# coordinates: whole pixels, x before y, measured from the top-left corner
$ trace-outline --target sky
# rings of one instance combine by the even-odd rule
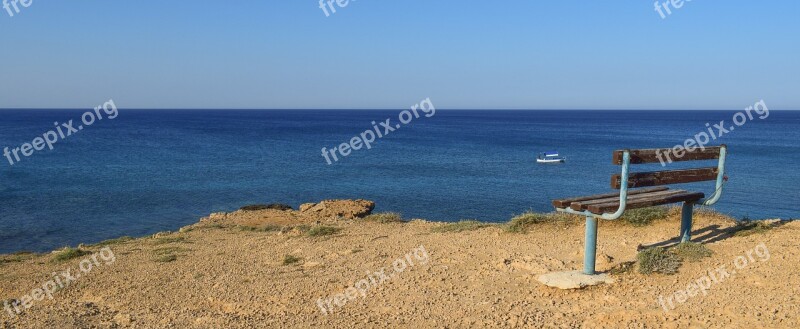
[[[326,16],[317,0],[162,1],[150,0],[122,1],[55,1],[33,0],[29,7],[20,6],[12,18],[5,9],[0,11],[0,108],[90,108],[111,98],[121,108],[352,109],[401,109],[429,97],[439,109],[740,109],[764,99],[772,109],[800,109],[800,1],[693,0],[661,17],[651,1],[519,0],[497,1],[406,0],[353,0]]]

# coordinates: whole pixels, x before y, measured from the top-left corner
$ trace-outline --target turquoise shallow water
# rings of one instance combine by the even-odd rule
[[[611,152],[619,148],[671,147],[723,120],[731,126],[732,111],[437,111],[433,117],[420,117],[375,142],[371,150],[361,149],[328,166],[320,148],[340,145],[389,117],[396,124],[399,111],[146,111],[121,109],[116,119],[100,121],[57,143],[52,151],[40,151],[12,166],[0,161],[0,253],[21,250],[43,251],[84,242],[89,243],[124,235],[139,236],[184,226],[211,212],[233,210],[245,204],[279,202],[293,205],[330,198],[363,198],[377,201],[377,209],[403,212],[404,217],[451,221],[465,219],[499,222],[525,210],[550,211],[550,199],[610,191],[609,179],[620,168],[611,164]],[[728,171],[730,179],[721,202],[714,208],[737,217],[764,218],[800,218],[800,112],[773,111],[766,120],[755,118],[712,143],[726,143],[730,149]],[[53,128],[53,122],[79,118],[83,111],[5,111],[0,111],[0,147],[17,147]],[[536,153],[556,149],[569,158],[565,165],[536,165]],[[711,192],[714,184],[710,182],[686,187]],[[660,170],[659,164],[641,170]]]

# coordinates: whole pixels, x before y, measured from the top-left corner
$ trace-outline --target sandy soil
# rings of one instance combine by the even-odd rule
[[[560,290],[540,285],[535,278],[542,273],[582,269],[583,223],[540,224],[527,234],[505,233],[500,225],[459,233],[433,233],[432,229],[445,224],[418,220],[407,223],[379,223],[347,218],[360,211],[330,211],[306,204],[304,212],[271,210],[216,214],[180,231],[102,246],[85,248],[98,254],[81,256],[64,262],[52,262],[53,255],[4,255],[0,260],[0,301],[19,300],[70,268],[75,279],[69,284],[51,293],[53,299],[34,300],[17,316],[12,307],[0,310],[0,328],[163,328],[406,327],[431,328],[512,327],[549,328],[796,328],[800,325],[799,272],[800,254],[796,246],[800,222],[782,223],[769,231],[744,237],[732,235],[732,222],[720,216],[698,214],[695,225],[695,241],[704,243],[715,254],[698,262],[685,262],[677,275],[639,274],[635,270],[613,275],[616,283],[575,290]],[[641,244],[669,242],[678,234],[679,220],[675,214],[646,228],[608,222],[600,223],[598,269],[604,271],[634,259]],[[322,224],[342,228],[333,235],[313,237],[303,232],[308,228],[245,230],[236,225],[263,227],[270,225],[318,226]],[[704,293],[682,294],[690,284],[707,276],[710,271],[718,277]],[[293,264],[284,264],[287,254],[300,259]],[[723,266],[731,276],[727,277],[714,270]],[[81,272],[81,264],[92,264],[91,271]],[[344,208],[365,205],[355,201]]]

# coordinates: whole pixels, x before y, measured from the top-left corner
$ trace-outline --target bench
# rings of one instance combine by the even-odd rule
[[[616,174],[611,177],[611,188],[620,190],[619,192],[557,200],[552,201],[557,211],[586,216],[584,266],[583,275],[595,275],[595,265],[598,218],[613,220],[620,218],[626,210],[678,203],[683,203],[680,236],[681,242],[688,242],[691,238],[692,217],[694,205],[713,205],[720,199],[724,182],[727,178],[724,173],[727,147],[724,145],[702,149],[686,150],[683,156],[669,158],[670,162],[675,161],[709,160],[718,159],[717,167],[646,172],[629,173],[630,164],[662,163],[663,156],[674,153],[672,149],[656,149],[618,150],[613,152],[613,164],[622,166],[620,174]],[[671,189],[664,185],[709,181],[716,180],[716,189],[708,199],[703,192],[696,192],[679,189]]]

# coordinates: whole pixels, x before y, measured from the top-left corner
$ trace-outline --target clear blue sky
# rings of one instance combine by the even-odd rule
[[[93,107],[112,97],[120,108],[405,108],[429,96],[438,108],[549,108],[740,109],[764,98],[772,109],[800,109],[800,1],[693,0],[663,20],[654,9],[653,1],[515,0],[508,1],[358,0],[327,18],[316,0],[166,1],[145,0],[127,1],[35,1],[13,17],[0,10],[0,108],[35,107]]]

